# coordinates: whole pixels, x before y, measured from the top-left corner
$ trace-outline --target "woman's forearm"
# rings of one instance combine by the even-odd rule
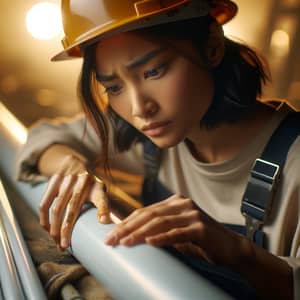
[[[240,253],[243,253],[232,267],[246,278],[258,292],[262,299],[293,299],[293,273],[292,269],[287,262],[281,259],[252,243],[246,239],[243,239],[242,243],[243,251]]]
[[[51,176],[56,173],[61,169],[64,159],[69,156],[73,156],[79,159],[83,164],[86,162],[86,158],[81,154],[69,147],[61,144],[53,144],[47,148],[41,156],[38,162],[38,169],[40,173],[46,176]]]

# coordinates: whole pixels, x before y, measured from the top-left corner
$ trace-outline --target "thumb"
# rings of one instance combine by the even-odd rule
[[[90,196],[90,200],[96,207],[98,211],[97,216],[99,222],[103,224],[107,224],[112,222],[111,218],[110,217],[110,212],[109,203],[106,191],[106,187],[104,183],[99,180],[97,180],[94,184],[92,188]]]

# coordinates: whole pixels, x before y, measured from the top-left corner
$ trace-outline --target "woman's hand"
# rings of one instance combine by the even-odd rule
[[[182,252],[188,254],[192,254],[218,264],[230,265],[237,258],[233,255],[239,250],[238,247],[243,244],[244,238],[238,234],[231,231],[213,219],[195,205],[191,199],[176,195],[173,195],[168,199],[147,207],[136,210],[127,218],[121,223],[117,225],[108,235],[106,241],[108,245],[115,246],[119,244],[126,246],[132,246],[141,243],[147,243],[156,246],[173,246]]]
[[[100,223],[111,223],[105,185],[100,180],[96,179],[87,172],[86,173],[85,161],[74,155],[67,155],[63,161],[60,170],[51,177],[45,194],[40,204],[40,224],[46,229],[57,244],[62,249],[66,249],[70,244],[72,230],[79,215],[84,202],[90,201],[98,208],[98,218]],[[51,213],[51,218],[48,217]]]

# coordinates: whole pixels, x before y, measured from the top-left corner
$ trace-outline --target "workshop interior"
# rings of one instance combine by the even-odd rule
[[[36,265],[45,259],[38,253],[44,249],[36,249],[30,235],[22,233],[27,221],[23,214],[27,209],[20,203],[25,201],[34,215],[38,214],[38,202],[47,185],[43,184],[34,187],[16,182],[13,167],[15,153],[26,140],[26,130],[41,118],[72,117],[81,112],[79,101],[77,95],[77,86],[82,60],[74,59],[62,62],[51,62],[50,59],[61,50],[61,40],[63,36],[59,0],[40,1],[36,0],[17,1],[13,0],[3,0],[0,5],[0,36],[1,40],[0,53],[0,155],[1,241],[1,274],[0,299],[47,299],[41,277]],[[75,273],[70,272],[62,279],[64,292],[60,297],[68,300],[77,291],[71,281],[88,274],[100,284],[97,291],[101,290],[102,299],[231,299],[205,280],[200,280],[194,273],[163,252],[141,246],[129,253],[121,249],[113,254],[108,252],[101,242],[108,230],[99,228],[94,211],[88,211],[82,217],[74,233],[71,255],[57,253],[54,244],[51,254],[56,262],[61,261],[65,264],[77,268]],[[240,12],[224,28],[225,35],[247,42],[248,46],[255,45],[255,49],[266,58],[270,66],[272,81],[263,89],[263,101],[283,101],[296,110],[300,110],[300,0],[235,0]],[[48,240],[41,228],[38,234],[39,240]],[[124,288],[135,285],[135,290],[124,294]],[[161,266],[159,272],[153,267],[158,261]],[[171,273],[173,277],[169,283],[164,281]],[[92,230],[86,234],[87,223]],[[101,270],[109,270],[106,277]],[[68,282],[64,279],[68,276],[73,279]],[[26,212],[26,216],[31,216],[31,212]],[[32,251],[38,254],[35,258]],[[95,260],[101,261],[95,265]],[[199,292],[204,297],[199,298]],[[12,273],[7,272],[2,266]]]

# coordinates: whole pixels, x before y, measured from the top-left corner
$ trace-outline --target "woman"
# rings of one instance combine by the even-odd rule
[[[288,114],[286,106],[278,110],[257,100],[261,93],[261,86],[268,78],[264,65],[253,50],[224,37],[221,25],[236,14],[236,6],[230,1],[175,1],[107,1],[103,0],[71,5],[70,1],[62,1],[66,37],[64,41],[65,50],[53,59],[58,60],[66,57],[83,56],[83,63],[80,85],[82,104],[87,117],[102,142],[91,151],[103,167],[124,165],[133,172],[145,175],[144,194],[146,207],[137,210],[115,227],[105,240],[108,245],[115,246],[119,244],[130,247],[142,242],[155,246],[173,246],[183,252],[228,268],[241,274],[257,291],[260,296],[267,299],[298,299],[300,290],[299,261],[300,226],[299,222],[300,178],[296,176],[300,166],[299,148],[300,140],[296,139],[289,152],[285,166],[284,173],[274,200],[271,217],[266,220],[263,229],[269,241],[259,247],[250,236],[246,237],[228,228],[225,224],[245,225],[245,221],[240,209],[253,163],[259,158],[271,135]],[[63,249],[69,247],[71,231],[84,201],[88,199],[101,208],[100,215],[102,223],[109,222],[109,211],[103,203],[103,185],[93,179],[89,172],[85,172],[88,159],[87,150],[73,150],[78,142],[54,139],[45,147],[34,146],[35,167],[41,174],[52,177],[45,195],[41,203],[41,223]],[[148,144],[152,155],[143,169],[143,151],[147,159]],[[51,225],[48,219],[48,209],[55,202]],[[121,153],[122,159],[111,155],[115,145],[115,153]],[[162,194],[156,194],[157,184],[161,187]],[[65,161],[61,167],[61,158]]]

